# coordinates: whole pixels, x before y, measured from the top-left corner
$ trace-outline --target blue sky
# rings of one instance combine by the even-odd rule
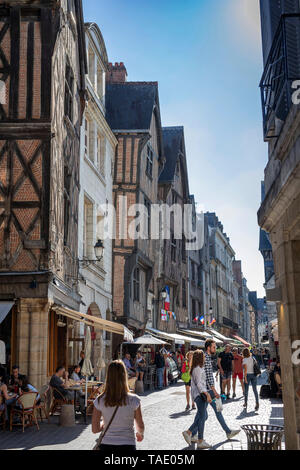
[[[237,259],[242,259],[244,275],[247,279],[250,290],[257,290],[260,297],[265,295],[263,287],[264,278],[263,261],[258,249],[259,233],[256,214],[260,204],[260,185],[267,160],[267,145],[263,142],[259,82],[262,72],[262,62],[258,0],[100,0],[83,0],[85,21],[94,21],[99,25],[105,40],[110,62],[124,62],[128,72],[128,80],[159,81],[159,87],[162,122],[164,126],[181,125],[185,126],[185,134],[189,173],[190,191],[204,210],[216,212],[231,240]]]

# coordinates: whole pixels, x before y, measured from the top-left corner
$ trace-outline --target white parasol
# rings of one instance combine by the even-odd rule
[[[91,335],[90,327],[86,327],[85,344],[85,356],[81,372],[83,376],[85,376],[86,383],[85,392],[85,411],[87,408],[87,384],[89,376],[93,375],[93,370],[91,362],[91,350],[92,346]]]

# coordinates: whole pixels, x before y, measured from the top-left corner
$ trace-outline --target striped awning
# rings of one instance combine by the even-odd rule
[[[76,311],[59,305],[55,305],[51,307],[56,313],[57,315],[61,315],[83,323],[89,326],[123,336],[124,340],[128,342],[133,342],[134,338],[132,332],[122,324],[114,322]]]

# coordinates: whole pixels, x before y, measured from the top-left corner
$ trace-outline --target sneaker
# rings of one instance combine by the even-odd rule
[[[189,411],[190,409],[190,405],[187,405],[185,411]]]
[[[259,405],[257,402],[255,409],[255,411],[258,411],[259,409]]]
[[[182,434],[185,440],[190,447],[192,442],[192,438],[191,434],[190,434],[186,431],[185,430]]]
[[[233,399],[236,398],[236,394],[234,392],[233,397]]]
[[[240,430],[232,430],[228,435],[227,433],[227,437],[228,439],[232,439],[242,431]]]
[[[243,407],[246,408],[247,408],[247,404],[248,403],[244,402]]]
[[[196,406],[194,404],[192,407],[192,410],[196,410]]]
[[[210,445],[204,440],[201,442],[198,441],[197,448],[199,450],[210,449],[211,447],[211,445]]]
[[[228,401],[230,398],[230,394],[227,394],[226,397]]]
[[[196,434],[195,436],[191,437],[191,442],[194,443],[198,443],[198,438]]]

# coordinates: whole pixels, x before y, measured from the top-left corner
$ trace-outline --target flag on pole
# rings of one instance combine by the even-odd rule
[[[165,290],[167,294],[167,296],[164,303],[164,308],[166,311],[170,311],[170,289],[167,285],[165,288]]]
[[[201,316],[200,319],[200,323],[204,325],[205,323],[205,321],[204,316]]]
[[[216,319],[214,317],[210,324],[212,326],[216,323]]]

